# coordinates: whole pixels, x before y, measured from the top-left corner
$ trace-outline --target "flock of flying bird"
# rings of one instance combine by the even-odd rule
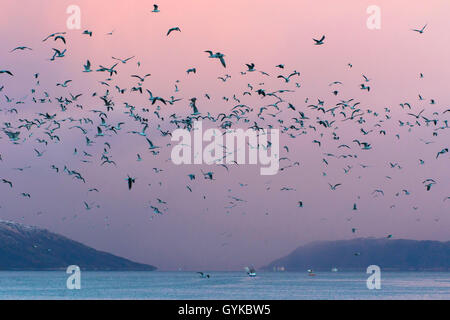
[[[253,129],[258,132],[264,128],[278,128],[285,139],[295,139],[304,136],[310,140],[312,152],[322,152],[323,177],[328,177],[326,172],[337,158],[348,162],[342,170],[348,177],[355,166],[369,170],[372,166],[358,162],[358,153],[370,152],[374,147],[372,136],[392,136],[400,141],[400,131],[394,131],[395,124],[406,132],[411,132],[418,128],[426,128],[427,137],[423,141],[425,145],[433,144],[432,139],[440,135],[448,135],[450,109],[440,111],[432,106],[437,102],[433,99],[426,100],[419,93],[417,102],[403,102],[399,104],[404,117],[396,121],[390,106],[380,110],[371,110],[354,98],[341,98],[344,84],[339,80],[329,84],[331,97],[340,100],[333,105],[322,98],[308,98],[303,101],[288,101],[288,95],[301,88],[301,74],[297,70],[287,71],[284,64],[275,65],[274,69],[279,73],[275,78],[285,89],[271,90],[265,83],[265,78],[274,78],[268,72],[257,69],[254,62],[247,63],[237,76],[244,77],[252,73],[259,73],[260,79],[255,83],[250,83],[239,93],[219,98],[230,107],[217,114],[211,113],[208,104],[215,97],[207,92],[196,97],[182,98],[179,79],[175,83],[173,96],[160,96],[146,85],[146,80],[152,75],[146,71],[124,76],[130,79],[129,87],[119,87],[117,80],[122,65],[135,63],[137,71],[142,67],[135,54],[125,58],[111,57],[112,64],[107,59],[97,67],[89,60],[80,62],[80,72],[105,75],[96,91],[73,94],[75,80],[68,79],[54,84],[66,93],[59,96],[52,96],[51,91],[40,87],[40,73],[33,73],[34,85],[25,98],[11,98],[7,93],[9,79],[16,76],[14,70],[0,70],[0,90],[5,98],[0,104],[2,136],[0,142],[24,146],[33,150],[36,158],[46,158],[46,147],[50,144],[64,144],[63,133],[82,136],[85,144],[73,146],[73,157],[81,156],[81,164],[104,167],[118,165],[117,160],[113,158],[112,145],[108,138],[118,135],[134,135],[133,143],[146,146],[154,174],[164,171],[153,164],[169,160],[161,159],[163,148],[170,149],[171,131],[177,128],[192,129],[194,120],[202,120],[224,131],[235,128]],[[48,163],[48,174],[60,174],[69,176],[74,182],[83,184],[90,194],[100,192],[83,172],[83,166],[73,168],[68,165],[60,166],[52,163],[52,159],[46,159]],[[68,53],[70,41],[67,32],[56,32],[42,39],[43,44],[52,43],[47,61],[51,63],[64,59]],[[186,170],[196,170],[185,175],[186,192],[193,192],[194,184],[201,178],[212,182],[216,180],[214,170],[220,167],[231,176],[234,164],[215,165],[198,170],[187,165]],[[9,170],[15,170],[25,174],[31,165],[20,168],[2,168],[0,172],[0,190],[3,195],[9,197],[16,195],[21,199],[34,197],[27,190],[15,190],[15,182],[9,178]],[[280,173],[302,166],[300,160],[291,160],[289,146],[285,143],[280,152]],[[153,216],[163,215],[170,210],[168,202],[157,197],[149,206]],[[140,180],[131,174],[116,178],[123,180],[124,188],[131,191],[144,185]],[[227,71],[226,54],[204,49],[205,58],[218,62]],[[339,127],[347,122],[359,130],[359,136],[347,137],[340,134]],[[449,161],[448,145],[434,149],[434,161]],[[431,192],[440,179],[437,174],[420,181],[426,191]],[[237,195],[229,196],[225,209],[228,212],[246,201]],[[371,92],[371,79],[362,74],[359,88],[362,94]],[[33,48],[21,45],[9,50],[12,55],[23,51],[32,54]],[[88,95],[98,107],[92,109],[78,100]],[[308,204],[308,199],[295,199],[292,207],[302,208]],[[87,210],[92,210],[101,206],[87,200],[80,206]],[[15,151],[11,148],[6,152],[2,152],[3,147],[0,151],[0,164]],[[338,190],[344,182],[337,183],[328,181],[330,193]],[[177,26],[167,30],[166,37],[172,37],[182,29]],[[323,35],[318,39],[313,39],[311,45],[322,46],[327,38]],[[372,197],[383,197],[385,192],[381,187],[373,190]],[[140,106],[127,100],[127,95],[143,100]],[[402,164],[391,161],[388,166],[392,169],[402,170]],[[228,74],[216,78],[224,83],[236,76]],[[186,70],[187,76],[197,75],[197,67],[191,67]],[[136,162],[142,162],[148,156],[136,152]],[[88,38],[93,37],[94,31],[86,30],[80,34]],[[295,186],[283,186],[280,191],[295,191]],[[405,188],[395,195],[410,195],[410,191]],[[418,157],[417,162],[418,170],[426,161]],[[158,5],[153,5],[152,15],[160,12]],[[29,105],[33,111],[45,106],[47,111],[30,112]],[[412,30],[422,35],[427,25],[420,29]],[[348,206],[353,210],[359,210],[356,202]],[[414,105],[423,105],[422,110],[416,113]],[[349,230],[355,234],[358,229],[353,225]],[[331,147],[330,140],[338,144],[337,148]],[[132,126],[139,128],[128,131],[123,129]],[[345,68],[349,70],[354,66],[350,62]],[[122,120],[114,123],[112,119],[118,117]],[[245,99],[252,99],[250,103],[244,103]],[[450,197],[446,196],[442,201],[448,201]],[[239,183],[243,188],[249,184]],[[257,145],[256,148],[269,147]],[[419,78],[425,77],[421,72]],[[132,149],[134,145],[125,146]]]

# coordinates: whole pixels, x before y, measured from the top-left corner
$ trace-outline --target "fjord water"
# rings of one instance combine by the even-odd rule
[[[66,288],[67,274],[63,271],[38,271],[34,272],[22,271],[0,271],[0,299],[450,299],[450,272],[381,272],[381,290],[368,290],[366,284],[367,274],[360,272],[320,272],[313,278],[306,273],[284,272],[259,272],[256,277],[250,278],[243,272],[210,272],[211,278],[202,278],[194,272],[81,272],[81,290],[70,290]]]

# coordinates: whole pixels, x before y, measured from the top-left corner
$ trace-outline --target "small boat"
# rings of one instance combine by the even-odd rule
[[[197,274],[199,274],[201,278],[210,278],[210,275],[208,274],[206,274],[202,272],[197,272]]]
[[[307,272],[308,270],[308,276],[315,276],[316,275],[313,271],[312,269],[308,269]]]
[[[251,277],[255,277],[256,275],[256,271],[254,267],[245,267],[245,269],[247,273],[248,276]]]
[[[331,272],[338,272],[338,269],[335,267],[334,266],[331,270]]]

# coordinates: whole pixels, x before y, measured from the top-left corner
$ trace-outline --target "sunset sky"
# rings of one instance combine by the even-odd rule
[[[438,152],[449,147],[450,135],[445,122],[450,120],[449,104],[450,46],[450,2],[445,0],[415,1],[397,0],[293,1],[158,1],[160,13],[152,13],[154,3],[146,1],[88,0],[70,1],[54,0],[22,1],[4,0],[0,13],[0,70],[10,70],[15,76],[0,74],[0,128],[5,130],[7,121],[16,129],[20,119],[36,119],[39,113],[57,113],[57,119],[90,117],[96,125],[84,125],[95,145],[87,147],[82,132],[66,121],[57,132],[61,141],[56,143],[43,134],[50,122],[29,132],[21,128],[21,143],[14,144],[0,131],[0,178],[12,181],[14,185],[0,184],[0,218],[42,227],[93,247],[165,270],[239,270],[248,265],[262,266],[310,241],[392,236],[396,238],[450,240],[450,175],[448,151],[435,159]],[[293,139],[286,134],[280,135],[281,156],[300,163],[273,176],[261,176],[257,165],[230,166],[229,171],[219,166],[193,165],[174,165],[170,160],[170,137],[162,137],[156,126],[172,131],[176,128],[168,123],[172,113],[185,117],[190,114],[189,99],[197,97],[197,106],[202,114],[230,113],[234,105],[233,94],[254,110],[250,123],[238,122],[232,127],[247,129],[256,120],[260,126],[280,128],[279,118],[289,127],[300,110],[309,117],[307,133]],[[100,117],[89,110],[105,110],[102,101],[91,93],[104,94],[108,88],[115,105],[107,124],[125,123],[118,135],[94,138]],[[365,113],[362,125],[355,120],[344,121],[308,107],[323,99],[325,110],[352,98]],[[148,137],[162,149],[158,156],[152,155],[144,138],[127,132],[141,130],[142,126],[125,114],[124,102],[135,106],[138,113],[144,108],[150,108]],[[261,108],[277,101],[269,97],[263,98],[253,91],[251,96],[243,96],[243,91],[250,91],[248,84],[269,92],[281,89],[296,90],[283,94],[282,113],[274,117],[266,114],[277,110],[268,108],[263,121],[255,116]],[[151,74],[142,85],[160,97],[184,99],[173,105],[159,104],[164,120],[157,119],[146,91],[141,95],[129,90],[139,82],[129,76]],[[136,56],[125,64],[119,62],[110,88],[100,84],[108,74],[94,71],[101,65],[109,67],[116,63],[112,56],[123,59]],[[68,5],[78,5],[81,10],[81,30],[69,30],[66,25]],[[381,30],[369,30],[366,25],[370,4],[381,8]],[[55,97],[69,97],[69,93],[84,94],[63,113]],[[111,159],[118,165],[99,165],[105,141],[111,144]],[[224,53],[228,68],[223,68],[218,60],[209,58],[205,50]],[[52,39],[41,41],[53,32],[66,32],[67,46]],[[85,184],[62,172],[64,165],[83,174]],[[52,48],[67,48],[66,57],[51,61]],[[49,93],[52,103],[32,103],[33,87],[37,98]],[[289,74],[295,70],[301,75],[287,84],[276,76]],[[335,120],[333,127],[324,129],[316,121],[317,117]],[[427,119],[440,119],[436,126],[414,118],[422,110]],[[372,150],[361,150],[353,139],[372,143]],[[246,71],[246,62],[271,75]],[[90,163],[81,163],[83,150],[93,155]],[[326,153],[354,155],[358,158],[332,158]],[[127,175],[137,178],[132,190],[127,189]],[[92,64],[93,73],[82,73],[87,58]],[[214,171],[214,180],[203,179],[201,171]],[[436,182],[428,192],[423,182],[431,178]],[[314,45],[313,38],[319,39],[326,35],[324,45]],[[161,208],[162,215],[154,215],[149,205]],[[33,50],[9,52],[19,46],[27,46]],[[128,89],[124,96],[118,93],[114,85]],[[65,88],[55,85],[69,79],[73,81]],[[48,146],[37,143],[35,138],[47,138]],[[166,34],[171,27],[179,27],[182,31]],[[411,30],[427,25],[423,34]],[[370,91],[359,89],[362,83],[371,86]],[[296,107],[295,112],[286,108],[288,101]],[[186,70],[194,67],[197,73],[187,75]],[[92,37],[81,34],[85,30],[93,31]],[[231,75],[226,83],[216,78]],[[328,184],[343,184],[332,191]],[[36,86],[35,73],[39,73],[40,85]],[[411,105],[411,110],[400,107],[406,102]],[[35,149],[46,152],[37,158]],[[339,140],[332,140],[332,131],[339,136]],[[196,181],[188,180],[191,173],[196,175]],[[83,202],[94,205],[87,211]],[[52,171],[51,165],[57,166],[61,172]],[[135,161],[138,152],[144,161]],[[18,110],[17,114],[7,111],[14,107]],[[352,148],[337,148],[345,143]],[[385,196],[373,192],[382,189]],[[8,103],[4,95],[15,100]],[[21,171],[13,168],[32,167]],[[329,86],[339,80],[341,85]],[[284,186],[294,190],[281,191]],[[320,148],[313,140],[321,141]]]

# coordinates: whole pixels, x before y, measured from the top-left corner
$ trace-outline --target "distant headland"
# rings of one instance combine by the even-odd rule
[[[0,220],[0,270],[60,270],[65,269],[70,265],[77,265],[83,270],[114,271],[152,271],[157,269],[153,266],[134,262],[105,252],[99,251],[60,235],[50,232],[47,230],[9,221]]]
[[[289,254],[270,263],[261,269],[269,271],[305,271],[309,269],[326,271],[330,271],[334,268],[340,271],[354,271],[365,270],[370,265],[377,265],[384,270],[403,271],[450,271],[450,242],[428,241],[393,239],[358,238],[351,240],[325,241],[313,242],[299,247]]]

